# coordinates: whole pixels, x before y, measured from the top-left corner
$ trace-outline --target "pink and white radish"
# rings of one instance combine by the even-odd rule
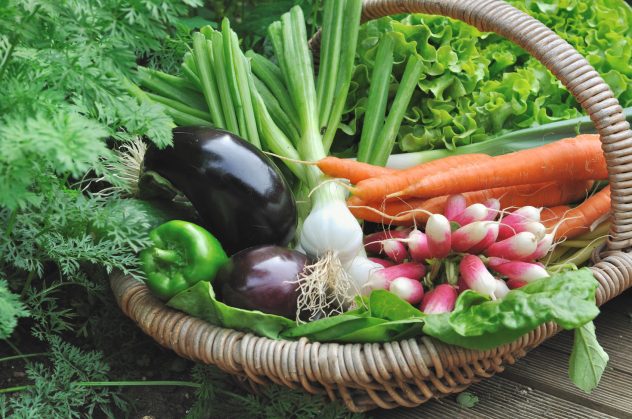
[[[386,230],[367,235],[364,239],[365,250],[370,253],[377,254],[383,254],[387,256],[396,263],[401,263],[409,256],[405,246],[399,239],[403,239],[407,238],[409,234],[409,230]]]
[[[382,242],[382,250],[385,255],[391,260],[396,263],[401,263],[408,258],[408,252],[405,245],[400,241],[396,239],[389,239]]]
[[[428,242],[428,247],[432,258],[444,258],[451,252],[451,228],[450,223],[446,217],[440,214],[434,214],[429,217],[426,226],[426,234]]]
[[[493,270],[505,276],[509,279],[523,281],[528,283],[543,278],[548,277],[549,275],[545,268],[538,264],[520,261],[513,261],[495,257],[490,257],[487,262],[488,266]]]
[[[491,244],[484,253],[490,257],[498,257],[511,260],[522,260],[529,259],[530,257],[535,251],[537,247],[537,241],[533,233],[527,232],[521,232],[504,240]]]
[[[497,223],[486,221],[476,221],[461,227],[452,233],[452,249],[457,252],[466,252],[478,245],[483,242],[488,243],[481,248],[485,249],[496,240],[496,236],[498,231],[498,227]]]
[[[482,221],[487,219],[489,212],[488,208],[484,204],[476,203],[469,206],[458,215],[452,220],[457,223],[461,226],[463,226],[476,221]]]
[[[494,292],[494,297],[497,299],[501,299],[505,297],[510,291],[509,287],[508,286],[505,281],[500,279],[496,279],[496,288]]]
[[[521,225],[531,222],[540,222],[540,212],[541,210],[532,206],[525,206],[518,209],[500,220],[499,240],[503,240],[525,230],[521,229]]]
[[[399,277],[391,281],[389,291],[411,304],[417,304],[422,301],[424,293],[423,287],[421,281],[405,277]]]
[[[445,206],[444,213],[445,217],[451,222],[465,210],[467,206],[466,199],[461,193],[456,195],[451,195],[447,198]]]
[[[458,294],[456,289],[452,286],[448,284],[440,284],[432,290],[424,295],[419,309],[426,314],[437,314],[451,312],[454,308]]]
[[[367,259],[372,262],[376,263],[382,266],[383,267],[389,267],[394,265],[396,264],[392,261],[380,258],[370,257],[367,258]]]
[[[496,289],[496,280],[490,272],[488,271],[483,262],[478,256],[472,255],[465,255],[460,263],[459,268],[463,282],[466,287],[484,295],[493,296],[494,292]]]
[[[498,233],[499,229],[499,224],[496,222],[487,222],[487,233],[484,239],[480,242],[468,250],[468,252],[474,254],[478,254],[482,253],[497,240]]]
[[[545,234],[543,238],[539,240],[537,244],[536,249],[533,254],[530,255],[529,259],[534,260],[540,259],[544,257],[551,249],[553,245],[554,238],[554,234]]]
[[[366,285],[369,290],[380,289],[389,290],[391,282],[396,278],[400,277],[404,277],[412,279],[419,280],[425,275],[426,271],[425,266],[421,264],[412,262],[409,262],[380,269],[373,270],[369,276],[369,280]]]
[[[411,231],[408,237],[407,242],[409,252],[411,257],[413,261],[422,262],[428,259],[433,258],[429,248],[427,235],[416,229]]]
[[[517,289],[522,287],[528,284],[526,281],[516,280],[512,279],[508,279],[506,282],[508,287],[511,289]]]
[[[495,198],[490,198],[483,203],[486,207],[488,209],[488,213],[486,219],[484,220],[488,221],[492,221],[495,220],[500,212],[500,207],[501,205],[499,200]]]

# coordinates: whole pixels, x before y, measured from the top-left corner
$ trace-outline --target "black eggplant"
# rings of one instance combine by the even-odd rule
[[[228,253],[232,254],[249,247],[265,244],[287,245],[294,235],[297,221],[296,204],[290,188],[280,171],[268,157],[255,147],[231,133],[208,127],[178,127],[173,129],[174,139],[173,147],[160,150],[154,146],[149,147],[144,159],[144,169],[156,172],[170,182],[186,196],[198,213],[202,225],[215,235]]]

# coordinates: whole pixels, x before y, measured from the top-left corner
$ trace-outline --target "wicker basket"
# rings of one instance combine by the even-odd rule
[[[514,342],[488,351],[475,351],[447,345],[429,337],[382,344],[343,344],[310,342],[306,339],[295,341],[277,341],[233,330],[221,328],[169,308],[152,296],[144,285],[126,276],[116,274],[111,277],[111,286],[122,310],[160,344],[193,361],[216,365],[226,372],[244,377],[257,384],[273,382],[293,388],[300,387],[311,393],[326,393],[332,400],[341,399],[351,411],[365,411],[378,407],[388,409],[400,406],[413,407],[433,398],[459,392],[481,379],[503,370],[505,364],[511,364],[558,331],[556,324],[545,324]],[[605,249],[594,252],[592,271],[600,285],[597,292],[597,303],[601,305],[632,285],[632,254],[628,253],[632,241],[632,132],[613,93],[587,61],[566,42],[541,23],[500,0],[365,0],[362,19],[367,20],[397,13],[419,13],[438,14],[461,20],[483,31],[493,31],[521,46],[546,66],[564,84],[590,116],[601,136],[610,176],[612,207],[610,238]]]

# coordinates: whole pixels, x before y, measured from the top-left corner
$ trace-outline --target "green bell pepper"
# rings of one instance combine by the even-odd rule
[[[154,245],[140,252],[140,259],[146,278],[146,284],[153,294],[163,300],[167,300],[184,290],[194,285],[200,281],[212,281],[220,267],[228,260],[227,256],[220,243],[213,235],[203,228],[195,224],[179,220],[172,220],[161,225],[151,231],[149,236]]]

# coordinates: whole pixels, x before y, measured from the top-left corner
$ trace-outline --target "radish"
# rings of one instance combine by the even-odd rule
[[[407,238],[409,233],[409,229],[403,230],[385,230],[369,234],[365,236],[363,240],[366,252],[377,254],[381,252],[382,246],[382,242],[389,239],[402,239]]]
[[[520,288],[528,284],[526,281],[517,280],[509,279],[506,283],[510,289],[515,289]]]
[[[488,221],[494,221],[500,212],[500,205],[501,205],[499,200],[495,198],[491,198],[482,203],[487,207],[488,211],[488,212],[487,216],[485,220]]]
[[[484,252],[488,247],[494,243],[497,239],[499,228],[499,224],[496,222],[487,222],[487,233],[484,239],[468,250],[468,252],[474,254],[478,254]]]
[[[545,234],[543,238],[537,243],[536,249],[533,254],[530,255],[529,259],[535,260],[540,259],[546,255],[550,250],[553,245],[554,235],[552,234]]]
[[[492,296],[497,287],[496,280],[487,269],[482,261],[478,256],[472,255],[466,255],[461,261],[459,266],[461,275],[464,283],[468,288],[485,295]]]
[[[497,299],[501,299],[505,297],[510,291],[509,287],[508,286],[505,281],[500,279],[496,279],[496,288],[494,292],[494,297]]]
[[[488,247],[485,253],[487,256],[494,257],[492,256],[513,260],[522,260],[527,259],[535,252],[537,245],[537,241],[533,233],[527,232],[521,232],[504,240],[494,243]]]
[[[420,281],[405,277],[398,277],[393,280],[390,285],[389,291],[411,304],[417,304],[422,301],[424,293],[423,287]]]
[[[490,242],[483,248],[485,248],[495,241],[497,232],[497,227],[496,223],[485,221],[476,221],[459,228],[454,233],[453,231],[451,240],[452,244],[452,249],[457,252],[464,252],[468,251],[472,248],[485,240]]]
[[[398,264],[404,262],[408,257],[408,253],[404,244],[396,239],[389,239],[382,242],[383,249],[383,253],[391,260]]]
[[[395,265],[395,263],[389,260],[379,258],[369,257],[367,259],[372,262],[376,263],[382,266],[383,267],[389,267]]]
[[[422,302],[419,309],[426,314],[436,314],[450,312],[454,309],[455,303],[458,295],[456,289],[452,286],[448,284],[440,284],[423,296]]]
[[[391,282],[396,278],[401,277],[406,277],[412,279],[418,280],[425,275],[426,271],[425,266],[419,263],[409,262],[380,269],[374,270],[369,274],[369,280],[366,285],[370,289],[382,289],[389,290]]]
[[[426,235],[422,231],[416,230],[411,231],[408,237],[407,243],[409,252],[412,260],[419,262],[423,262],[428,259],[432,258],[428,244],[428,239]]]
[[[457,216],[452,220],[462,226],[466,225],[475,221],[482,221],[487,219],[489,212],[488,208],[484,204],[476,203],[469,206]]]
[[[541,266],[535,263],[532,263],[520,261],[512,261],[494,257],[488,258],[488,264],[490,268],[502,275],[507,276],[509,279],[522,281],[528,283],[549,276],[548,272]]]
[[[500,220],[501,223],[499,231],[499,239],[503,240],[514,235],[519,232],[523,231],[518,226],[530,222],[540,222],[540,209],[530,206],[526,206],[518,209]]]
[[[446,201],[444,213],[445,217],[450,221],[452,221],[467,208],[466,199],[463,194],[458,194],[449,196]]]
[[[451,252],[451,228],[450,223],[446,217],[440,214],[434,214],[429,217],[426,226],[426,233],[431,257],[436,258],[444,258]]]

